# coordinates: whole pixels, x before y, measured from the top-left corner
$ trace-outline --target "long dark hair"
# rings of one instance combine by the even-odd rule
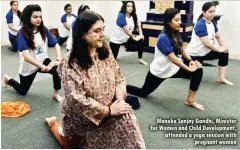
[[[204,3],[204,5],[202,7],[202,11],[205,12],[211,8],[213,6],[215,6],[214,3],[210,2],[208,2]],[[201,13],[198,19],[199,20],[203,17],[203,13]]]
[[[17,15],[19,18],[20,20],[21,16],[21,11],[19,10],[17,10]],[[14,3],[15,2],[19,3],[17,2],[19,1],[11,1],[10,4],[11,7]]]
[[[82,4],[78,9],[78,14],[77,15],[79,16],[81,12],[86,11],[84,10],[89,9],[91,8],[87,5]]]
[[[173,8],[169,8],[165,10],[164,15],[164,28],[163,32],[167,34],[168,36],[172,41],[175,55],[177,55],[181,54],[182,46],[182,41],[181,36],[179,32],[179,31],[172,29],[169,24],[175,16],[175,15],[180,13],[180,10]]]
[[[124,13],[124,14],[128,11],[126,10],[127,8],[127,3],[131,2],[133,5],[133,10],[131,14],[130,14],[133,18],[134,23],[135,27],[135,29],[138,29],[138,18],[136,12],[135,2],[133,1],[122,1],[123,4],[121,8],[120,13]]]
[[[24,8],[21,19],[22,25],[23,23],[21,31],[27,43],[31,49],[35,49],[34,36],[33,32],[34,28],[34,27],[31,22],[31,17],[33,12],[36,11],[40,11],[41,13],[41,7],[39,5],[36,4],[32,5],[28,5]],[[41,20],[41,23],[39,27],[38,28],[39,33],[40,31],[41,36],[45,43],[46,39],[47,29],[44,25],[43,20]]]
[[[98,14],[92,11],[84,11],[77,17],[76,22],[73,28],[73,40],[72,51],[71,51],[68,63],[71,68],[73,63],[76,61],[81,68],[86,70],[92,66],[90,65],[93,65],[92,59],[91,59],[88,47],[88,45],[87,41],[83,38],[84,36],[98,20],[102,20],[104,23],[104,19]],[[109,52],[108,47],[107,47],[105,42],[103,42],[103,46],[101,48],[97,48],[98,55],[100,60],[103,60],[109,57]]]

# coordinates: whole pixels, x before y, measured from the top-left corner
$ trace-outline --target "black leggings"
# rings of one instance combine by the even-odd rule
[[[68,37],[60,37],[59,35],[58,40],[58,44],[61,45],[67,41]]]
[[[12,48],[11,51],[16,52],[18,51],[18,45],[17,40],[17,36],[12,35],[11,36],[9,32],[9,40],[11,44]]]
[[[118,44],[111,42],[110,43],[110,47],[114,56],[114,57],[116,60],[119,52],[119,50],[121,45],[125,45],[127,48],[127,49],[131,50],[129,49],[133,49],[137,51],[138,51],[138,58],[141,59],[143,54],[144,45],[144,41],[142,39],[138,41],[135,41],[130,38],[126,43]]]
[[[167,78],[160,78],[155,76],[149,71],[145,80],[145,82],[142,88],[139,88],[131,85],[127,85],[127,91],[128,93],[142,97],[146,97],[156,89],[157,89],[160,84]],[[185,70],[180,68],[180,69],[176,74],[169,78],[191,78],[190,85],[189,89],[193,91],[197,91],[201,82],[202,78],[203,72],[202,68],[197,69],[195,72],[189,72]]]
[[[203,63],[204,60],[208,60],[219,59],[218,64],[219,66],[224,67],[228,65],[229,55],[229,53],[223,53],[212,51],[207,54],[208,55],[202,56],[192,56],[190,57],[194,60],[197,60],[202,63]]]
[[[16,81],[14,79],[10,79],[8,82],[8,84],[14,88],[20,95],[26,95],[31,86],[34,79],[38,71],[39,72],[44,73],[48,73],[52,75],[53,77],[53,81],[54,89],[56,90],[60,90],[61,88],[61,81],[59,76],[58,75],[56,69],[57,71],[57,66],[55,66],[48,72],[42,72],[40,69],[38,70],[34,73],[30,75],[26,76],[19,75],[20,77],[20,84]],[[44,60],[43,64],[47,66],[47,65],[52,61],[48,58]]]

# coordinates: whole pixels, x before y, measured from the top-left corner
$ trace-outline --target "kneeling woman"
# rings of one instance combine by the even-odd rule
[[[18,40],[18,47],[20,58],[20,66],[19,71],[20,83],[10,77],[6,73],[4,76],[4,80],[5,84],[13,87],[18,93],[22,95],[26,95],[30,88],[38,72],[52,74],[53,78],[54,91],[53,98],[58,101],[61,101],[62,97],[60,96],[58,91],[61,89],[61,81],[57,73],[57,66],[61,60],[61,54],[60,47],[57,43],[57,41],[50,32],[44,25],[42,17],[42,11],[40,5],[29,5],[24,8],[22,15],[21,21],[23,25],[21,30],[19,31],[17,36]],[[57,60],[54,64],[48,56],[48,47],[55,47],[56,51]]]
[[[138,122],[134,114],[132,114],[132,107],[125,102],[126,96],[126,87],[125,80],[121,71],[109,48],[107,48],[103,40],[104,22],[103,18],[98,14],[91,11],[84,11],[79,15],[73,28],[73,46],[71,51],[69,51],[67,56],[60,64],[58,70],[59,75],[62,80],[65,93],[64,99],[61,104],[61,125],[57,123],[55,117],[47,118],[46,119],[52,132],[63,148],[76,148],[79,146],[82,148],[93,149],[98,148],[112,149],[119,148],[136,149],[145,148],[145,146],[139,126]]]
[[[179,9],[170,8],[165,11],[164,16],[164,31],[159,35],[158,40],[155,47],[155,57],[153,61],[150,66],[150,71],[149,71],[144,84],[142,88],[134,87],[136,86],[127,85],[127,92],[131,94],[143,97],[147,96],[155,90],[165,79],[170,78],[187,78],[191,77],[190,86],[188,97],[185,104],[192,106],[200,110],[204,110],[203,106],[195,102],[195,96],[201,82],[203,72],[201,66],[201,64],[197,61],[192,61],[190,56],[186,52],[183,48],[182,41],[179,32],[181,21],[181,17]],[[181,54],[189,63],[189,65],[185,65],[181,60]]]
[[[232,86],[234,84],[226,79],[225,75],[227,70],[228,63],[229,57],[229,50],[226,46],[224,42],[223,38],[218,31],[217,27],[212,21],[215,15],[215,9],[216,9],[213,3],[211,2],[207,2],[203,5],[202,10],[202,14],[200,15],[198,20],[194,28],[194,32],[192,32],[192,38],[186,50],[190,54],[192,59],[194,60],[198,60],[199,62],[203,63],[204,60],[209,60],[218,59],[218,77],[217,82]],[[216,47],[214,44],[215,42],[215,38],[216,38],[220,46],[221,47]]]
[[[116,24],[117,23],[116,29],[113,33],[110,39],[110,46],[113,53],[115,59],[117,59],[117,58],[119,51],[121,45],[124,45],[130,49],[132,49],[129,47],[134,47],[136,46],[137,47],[133,49],[137,49],[138,53],[138,58],[137,62],[141,64],[147,65],[147,61],[146,63],[142,58],[144,46],[144,42],[143,40],[144,38],[140,24],[137,17],[135,4],[134,1],[123,1],[123,4],[117,18]],[[138,31],[139,33],[139,35],[134,35],[134,30]]]

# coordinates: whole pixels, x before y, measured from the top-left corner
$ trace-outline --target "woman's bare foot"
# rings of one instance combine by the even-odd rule
[[[49,118],[45,118],[46,122],[49,124],[52,120],[56,120],[56,116],[53,116]]]
[[[223,79],[218,78],[217,81],[219,83],[221,83],[231,86],[235,85],[234,84],[226,79],[225,78]]]
[[[45,119],[51,129],[50,124],[52,121],[56,121],[56,116],[53,116],[49,118],[45,118]],[[64,137],[63,130],[61,126],[59,126],[58,129],[58,133]],[[57,122],[57,124],[58,124],[58,123]]]
[[[138,59],[137,62],[144,65],[148,65],[149,64],[142,59]]]
[[[12,78],[6,74],[4,74],[4,81],[5,87],[10,87],[10,84],[9,86],[8,81]]]
[[[185,105],[191,106],[199,110],[204,110],[205,109],[204,106],[195,102],[191,102],[185,101]]]
[[[64,98],[57,93],[54,93],[53,98],[55,100],[58,102],[61,102],[63,99]]]

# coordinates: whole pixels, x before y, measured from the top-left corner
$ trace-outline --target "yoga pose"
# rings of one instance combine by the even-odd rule
[[[72,14],[72,6],[70,4],[66,4],[64,8],[65,13],[66,12],[61,18],[62,27],[59,30],[58,44],[61,45],[69,38],[70,34],[70,29],[73,21],[75,20],[76,16],[77,15]]]
[[[190,56],[186,52],[183,48],[183,44],[180,35],[179,31],[181,22],[181,18],[180,11],[174,8],[170,8],[165,11],[164,16],[164,28],[163,32],[159,36],[155,48],[154,60],[152,62],[150,66],[150,70],[147,75],[145,82],[142,88],[139,88],[131,85],[127,85],[127,91],[128,93],[142,97],[146,97],[156,89],[157,89],[160,84],[165,80],[169,78],[184,78],[188,77],[191,78],[188,96],[185,102],[186,105],[192,106],[200,110],[204,110],[203,106],[195,102],[195,96],[201,82],[203,71],[201,65],[198,61],[192,61]],[[188,62],[188,64],[184,64],[181,59],[182,55]]]
[[[91,11],[84,11],[79,15],[73,28],[73,48],[63,60],[58,67],[58,73],[62,80],[65,96],[61,104],[61,113],[60,124],[56,121],[56,117],[45,118],[49,125],[49,128],[63,148],[75,148],[79,147],[89,149],[136,149],[145,148],[144,141],[139,126],[138,122],[135,116],[132,112],[131,106],[125,102],[126,98],[126,88],[125,79],[119,67],[110,50],[103,41],[104,33],[104,20],[100,15]]]
[[[113,53],[115,59],[117,59],[118,54],[119,52],[120,46],[125,44],[126,48],[131,47],[131,45],[136,45],[136,48],[138,52],[138,63],[142,64],[147,65],[147,61],[146,63],[142,58],[144,45],[144,40],[143,42],[144,37],[142,33],[142,30],[139,22],[138,21],[137,15],[136,12],[135,3],[132,1],[123,1],[123,4],[121,10],[118,15],[116,23],[117,25],[116,29],[112,35],[110,39],[110,46]],[[139,32],[139,35],[134,35],[133,32],[134,30]]]
[[[202,63],[203,63],[204,60],[208,60],[219,59],[218,62],[218,75],[217,82],[222,83],[229,85],[233,85],[233,83],[227,80],[225,77],[226,72],[228,64],[229,56],[229,50],[226,45],[223,39],[218,30],[218,28],[212,21],[215,15],[215,9],[216,9],[212,2],[207,2],[203,5],[202,10],[202,14],[200,15],[192,33],[192,37],[190,42],[188,45],[186,50],[190,55],[193,60],[197,60]],[[219,43],[220,47],[214,45],[216,41],[215,39],[217,39],[218,43]]]
[[[20,20],[21,16],[21,12],[18,9],[18,3],[19,5],[18,1],[12,1],[10,2],[11,10],[7,13],[6,18],[9,30],[9,32],[8,30],[9,40],[11,44],[11,51],[16,52],[18,51],[17,36],[17,32],[20,30],[21,26]]]
[[[38,5],[29,5],[24,8],[23,12],[22,21],[23,25],[21,30],[19,31],[17,36],[18,40],[18,46],[20,58],[20,66],[19,71],[20,83],[19,83],[7,75],[4,75],[4,80],[5,84],[13,87],[18,93],[22,95],[26,95],[31,86],[33,81],[35,77],[38,72],[51,74],[53,77],[54,92],[53,97],[55,100],[60,101],[62,98],[58,92],[61,88],[61,81],[58,75],[56,70],[58,65],[61,60],[61,54],[60,47],[57,43],[57,40],[53,36],[47,29],[43,24],[41,7]],[[57,61],[52,63],[47,54],[48,47],[55,47],[56,51]]]

